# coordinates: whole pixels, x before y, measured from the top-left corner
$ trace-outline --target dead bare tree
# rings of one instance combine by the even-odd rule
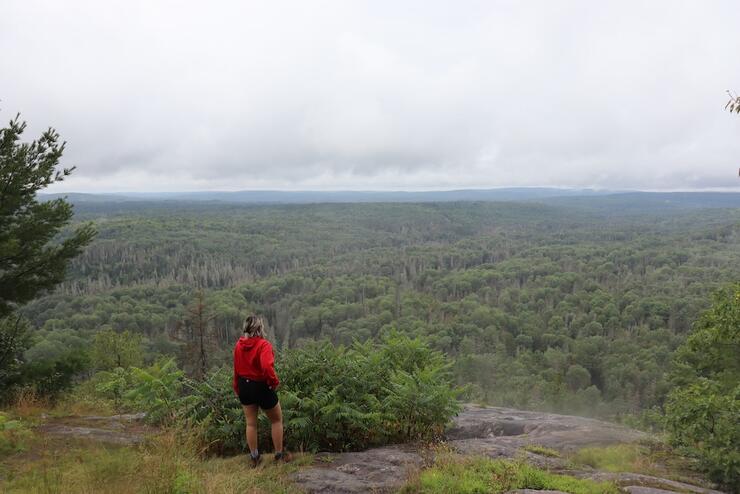
[[[182,364],[187,373],[197,380],[203,380],[208,370],[209,356],[214,347],[214,331],[212,325],[215,315],[211,313],[206,304],[202,291],[198,291],[193,302],[186,310],[186,318],[175,327],[173,337],[183,343],[182,354]]]
[[[727,93],[730,97],[730,98],[725,107],[725,110],[729,110],[730,113],[740,113],[740,96],[728,90]]]

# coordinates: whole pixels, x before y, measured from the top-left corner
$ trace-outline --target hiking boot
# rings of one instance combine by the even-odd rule
[[[254,457],[250,455],[251,465],[252,463],[252,468],[256,468],[262,461],[262,459],[261,455],[258,454],[256,457]]]
[[[290,454],[291,453],[286,452],[282,451],[284,452],[279,452],[275,453],[274,457],[274,461],[277,462],[290,462],[292,458]]]

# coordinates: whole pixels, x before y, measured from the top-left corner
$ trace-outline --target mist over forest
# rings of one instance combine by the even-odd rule
[[[99,227],[97,239],[71,264],[67,279],[56,291],[25,306],[24,313],[37,331],[29,355],[44,359],[79,350],[79,341],[90,341],[99,330],[128,331],[145,337],[148,362],[158,353],[184,358],[173,338],[198,292],[213,315],[210,365],[229,364],[232,343],[239,335],[244,313],[264,314],[278,348],[286,350],[316,339],[344,345],[375,339],[393,331],[426,338],[432,347],[450,357],[458,383],[471,383],[470,397],[485,403],[611,417],[644,412],[665,403],[670,359],[715,291],[740,277],[738,194],[657,194],[579,196],[547,202],[488,202],[272,205],[251,205],[191,202],[77,202],[77,221],[93,220]]]

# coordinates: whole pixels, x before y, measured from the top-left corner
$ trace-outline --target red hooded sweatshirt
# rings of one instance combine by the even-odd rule
[[[242,377],[256,381],[265,381],[269,387],[275,389],[279,384],[279,380],[274,370],[274,355],[272,347],[270,343],[267,339],[257,336],[253,337],[242,336],[237,342],[234,349],[234,366],[233,389],[238,395],[238,377]]]

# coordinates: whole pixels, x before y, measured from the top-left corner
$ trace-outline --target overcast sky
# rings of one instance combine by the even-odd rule
[[[26,140],[34,139],[47,125],[56,128],[68,143],[63,163],[79,167],[70,179],[52,191],[128,191],[278,189],[438,189],[507,186],[549,186],[650,189],[740,188],[740,116],[723,112],[727,89],[740,90],[740,5],[735,1],[459,1],[298,1],[294,2],[202,1],[2,0],[0,19],[0,119],[5,123],[18,111],[29,124]]]

